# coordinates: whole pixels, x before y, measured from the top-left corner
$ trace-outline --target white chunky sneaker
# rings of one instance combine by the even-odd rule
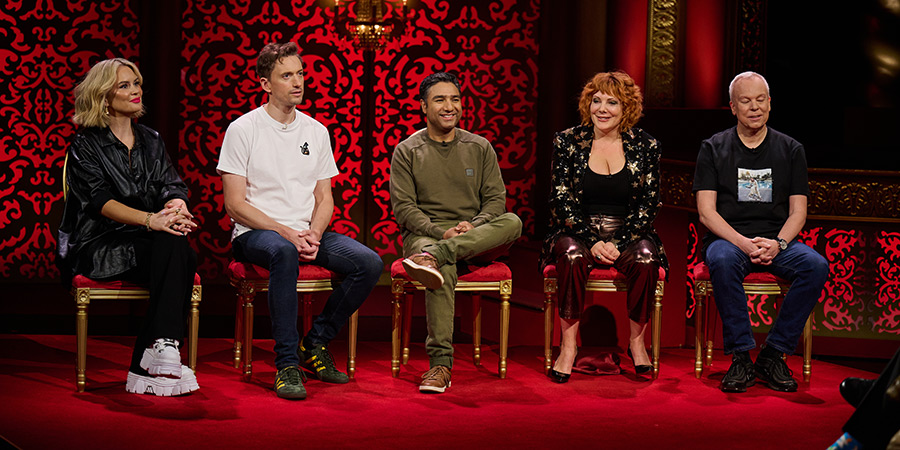
[[[166,338],[160,338],[155,341],[151,347],[145,350],[140,363],[140,367],[148,371],[151,375],[168,377],[176,379],[181,378],[182,374],[182,370],[181,357],[178,348],[178,342],[172,339]]]
[[[129,371],[127,376],[126,389],[127,392],[138,394],[146,394],[160,396],[174,396],[187,394],[199,389],[199,385],[193,371],[188,366],[181,366],[181,371],[182,375],[179,379],[164,377],[139,375]]]

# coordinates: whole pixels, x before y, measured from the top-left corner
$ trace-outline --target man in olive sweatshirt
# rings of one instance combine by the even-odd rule
[[[408,274],[426,287],[426,317],[428,328],[426,346],[431,368],[422,377],[419,392],[443,393],[450,386],[453,352],[452,342],[457,262],[487,262],[507,249],[521,234],[522,221],[514,214],[505,211],[506,191],[494,149],[485,138],[458,128],[461,112],[461,93],[458,80],[453,74],[441,72],[426,77],[421,83],[419,93],[422,110],[426,117],[426,128],[415,133],[397,146],[393,154],[391,168],[391,197],[394,214],[401,228],[405,259],[403,263]]]

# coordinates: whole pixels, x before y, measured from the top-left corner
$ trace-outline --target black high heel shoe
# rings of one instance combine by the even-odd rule
[[[562,384],[568,382],[569,378],[570,378],[571,374],[567,374],[559,372],[553,369],[551,369],[547,376],[555,383]]]
[[[652,370],[652,365],[637,365],[635,361],[629,346],[627,350],[627,355],[632,359],[634,366],[636,374],[643,374],[648,372]]]

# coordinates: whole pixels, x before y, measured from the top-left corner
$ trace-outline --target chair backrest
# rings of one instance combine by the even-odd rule
[[[63,201],[66,201],[68,195],[67,172],[67,167],[69,154],[66,152],[62,174]]]

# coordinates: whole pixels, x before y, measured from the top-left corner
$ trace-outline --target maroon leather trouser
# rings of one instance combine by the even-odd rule
[[[631,243],[622,251],[612,266],[625,276],[628,288],[627,297],[628,318],[638,323],[645,323],[649,318],[657,281],[660,264],[657,247],[651,239],[642,238]],[[556,241],[553,249],[557,270],[558,304],[560,317],[566,319],[580,319],[584,308],[588,275],[593,267],[602,264],[594,258],[586,244],[577,238],[562,234]],[[623,223],[622,218],[606,216],[591,216],[591,225],[598,233],[601,240],[608,240]]]

